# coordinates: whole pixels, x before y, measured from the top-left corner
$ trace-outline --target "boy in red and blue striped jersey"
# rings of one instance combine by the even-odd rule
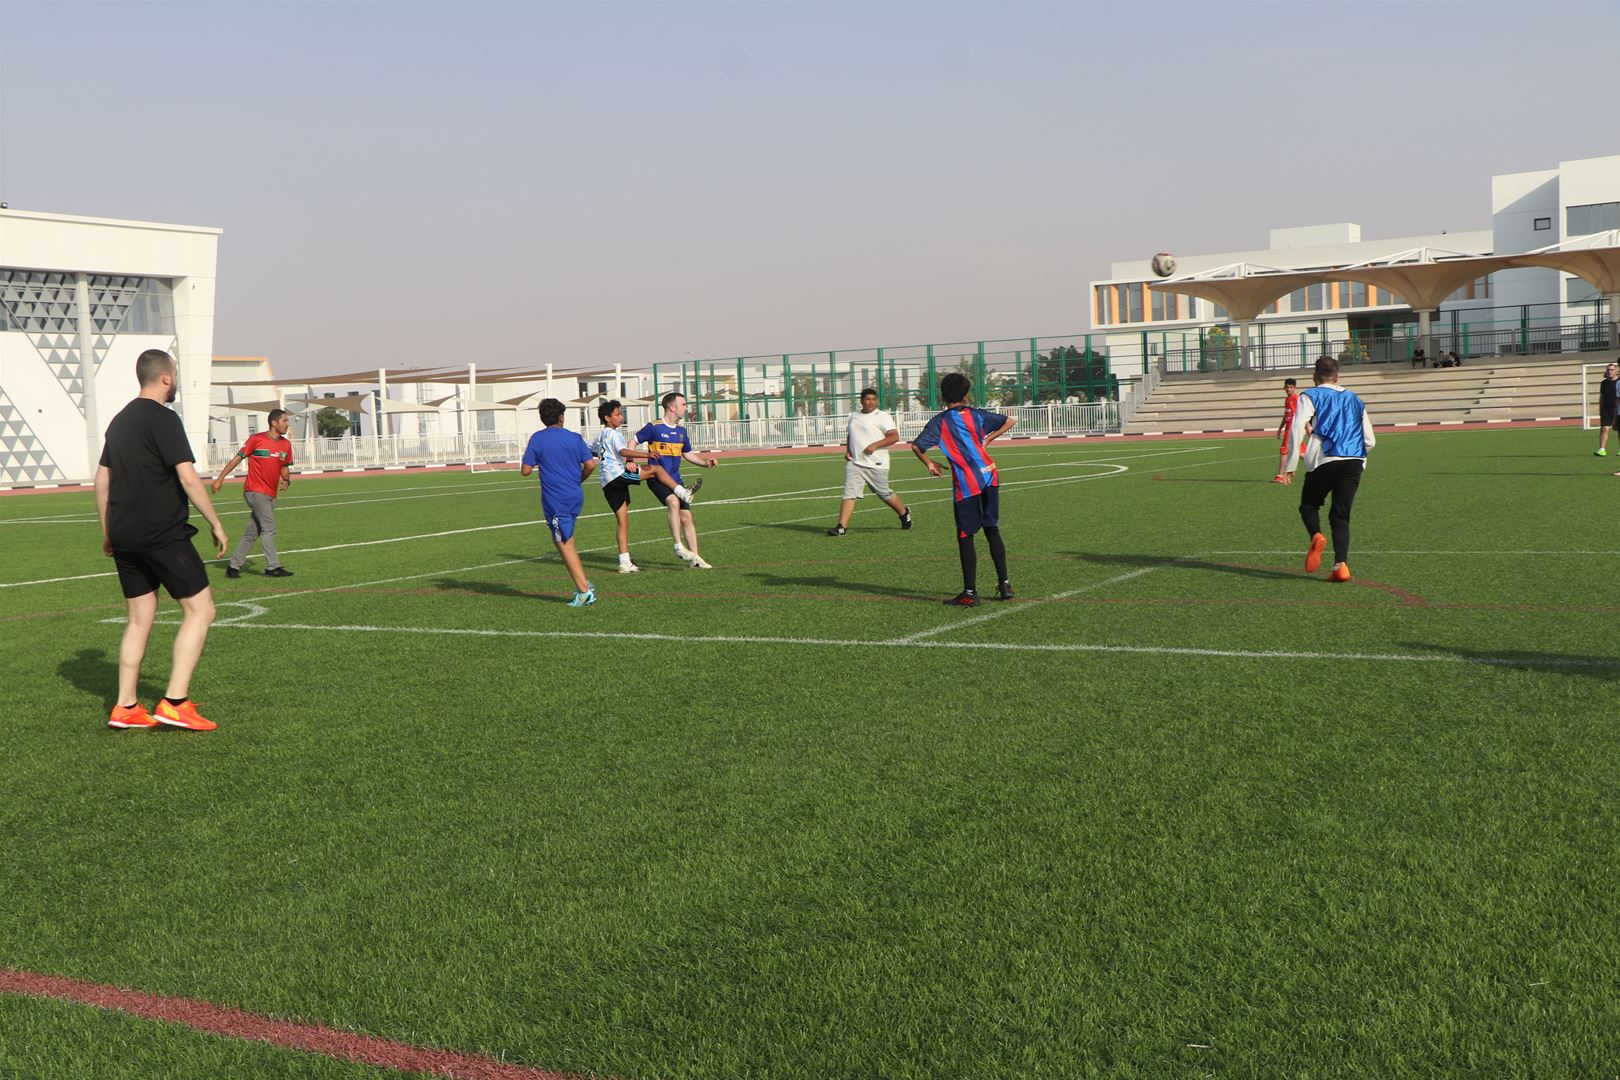
[[[941,380],[940,391],[948,409],[932,418],[919,436],[910,443],[913,451],[935,478],[943,472],[926,452],[936,446],[942,449],[952,470],[955,518],[964,584],[962,593],[944,603],[948,606],[975,606],[979,601],[976,589],[977,558],[974,537],[982,528],[997,572],[999,599],[1008,600],[1014,596],[1009,579],[1005,548],[999,532],[999,478],[995,464],[987,452],[989,443],[1013,429],[1016,418],[975,408],[967,404],[972,384],[966,375],[951,372]]]

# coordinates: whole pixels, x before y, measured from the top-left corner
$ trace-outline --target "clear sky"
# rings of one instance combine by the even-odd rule
[[[1355,220],[1368,238],[1489,227],[1489,175],[1620,151],[1620,4],[1606,2],[1112,3],[28,3],[0,0],[0,196],[14,208],[222,226],[216,353],[269,355],[284,376],[412,364],[591,364],[1070,333],[1088,325],[1087,284],[1116,260],[1265,246],[1268,227]]]

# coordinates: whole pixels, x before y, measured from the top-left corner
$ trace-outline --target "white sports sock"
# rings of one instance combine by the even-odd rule
[[[691,502],[691,493],[684,485],[675,485],[674,492],[678,498],[684,502]]]
[[[619,561],[621,565],[626,565],[631,562],[631,558],[629,552],[621,552],[619,555]]]

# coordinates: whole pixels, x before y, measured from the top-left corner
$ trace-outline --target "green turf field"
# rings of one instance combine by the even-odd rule
[[[708,473],[696,512],[711,573],[677,565],[657,511],[632,517],[639,576],[616,575],[610,521],[592,478],[579,540],[602,602],[580,611],[540,523],[535,485],[510,471],[309,480],[294,485],[278,518],[289,579],[214,579],[221,614],[193,691],[218,733],[108,732],[122,604],[85,493],[0,498],[0,582],[65,581],[1,588],[0,967],[74,976],[571,1072],[619,1077],[1611,1076],[1620,1058],[1620,683],[1620,485],[1580,431],[1552,430],[1382,435],[1357,501],[1351,585],[1304,576],[1296,488],[1277,488],[1272,440],[1002,446],[1003,523],[1019,600],[956,611],[938,603],[959,588],[948,486],[896,453],[895,474],[918,519],[911,533],[868,497],[845,538],[828,539],[842,473],[836,456],[733,460]],[[67,1005],[0,996],[0,1076],[354,1077],[380,1072]],[[161,692],[171,628],[158,629],[142,688],[148,704]],[[233,540],[243,521],[238,487],[220,498]]]

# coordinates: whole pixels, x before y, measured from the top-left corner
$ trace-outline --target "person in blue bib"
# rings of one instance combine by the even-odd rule
[[[687,430],[681,423],[687,413],[687,399],[679,391],[670,391],[661,398],[661,421],[647,424],[637,431],[625,457],[642,458],[660,466],[669,479],[674,481],[674,487],[651,475],[645,481],[646,490],[667,507],[674,554],[695,569],[708,570],[714,568],[699,554],[697,533],[691,512],[690,495],[681,494],[681,466],[683,461],[711,469],[718,463],[712,456],[706,459],[693,452]],[[701,481],[695,478],[684,486],[688,492],[696,492]]]
[[[575,524],[583,508],[582,485],[596,467],[596,458],[580,434],[562,427],[566,408],[559,399],[547,398],[539,402],[538,411],[544,427],[530,437],[521,462],[521,475],[527,477],[538,468],[543,514],[555,545],[575,586],[575,594],[569,606],[582,607],[596,603],[597,598],[586,576],[574,540]]]
[[[1318,571],[1327,542],[1320,529],[1320,508],[1331,493],[1332,501],[1329,517],[1335,560],[1330,577],[1332,581],[1342,583],[1352,580],[1348,562],[1351,510],[1366,463],[1368,451],[1376,445],[1374,430],[1363,403],[1355,393],[1338,386],[1339,366],[1337,359],[1324,355],[1315,363],[1313,387],[1300,393],[1289,438],[1290,450],[1283,473],[1293,474],[1303,453],[1307,474],[1301,495],[1300,514],[1310,540],[1305,563],[1307,573]]]

